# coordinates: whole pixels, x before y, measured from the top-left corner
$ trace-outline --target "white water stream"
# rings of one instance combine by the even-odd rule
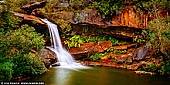
[[[61,66],[58,67],[69,68],[87,68],[86,66],[82,66],[81,64],[75,62],[75,61],[72,56],[67,50],[63,48],[59,34],[58,30],[57,25],[54,24],[46,19],[42,19],[43,22],[47,23],[50,35],[50,36],[52,39],[52,48],[49,48],[56,53],[58,61],[59,62]]]

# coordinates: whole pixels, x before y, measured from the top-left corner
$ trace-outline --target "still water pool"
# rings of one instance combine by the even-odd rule
[[[130,71],[123,69],[112,68],[106,67],[93,67],[89,69],[82,69],[76,70],[63,68],[59,68],[55,67],[57,68],[50,68],[49,71],[42,75],[33,78],[29,81],[44,81],[46,85],[170,85],[170,79],[166,78],[158,77],[159,76],[154,76],[138,75]]]

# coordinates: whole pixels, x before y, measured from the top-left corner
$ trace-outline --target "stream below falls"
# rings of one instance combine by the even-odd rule
[[[63,68],[53,67],[52,68],[48,68],[50,69],[44,74],[30,79],[29,81],[44,81],[45,83],[45,85],[170,85],[170,77],[169,79],[167,78],[155,76],[139,75],[138,75],[131,71],[124,69],[113,68],[107,67],[94,67],[87,69],[79,69],[79,70]]]

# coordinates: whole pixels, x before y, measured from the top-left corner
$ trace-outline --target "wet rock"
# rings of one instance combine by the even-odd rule
[[[47,48],[43,48],[45,49],[41,49],[40,52],[39,50],[40,56],[42,60],[45,64],[46,67],[50,67],[49,66],[57,61],[56,54],[54,52]]]
[[[51,64],[50,60],[48,59],[42,58],[42,60],[44,63],[46,68],[49,68]]]
[[[149,47],[145,45],[146,46],[142,46],[134,50],[134,55],[133,53],[134,59],[135,60],[140,60],[145,59],[148,54],[149,56]]]
[[[56,59],[56,54],[54,52],[47,48],[43,48],[45,49],[41,49],[39,52],[41,57],[43,57],[47,59]]]
[[[72,55],[75,60],[79,60],[83,59],[84,60],[88,58],[86,57],[90,55],[87,53],[82,53],[80,54],[72,54]]]
[[[56,62],[50,65],[54,66],[60,66],[60,63],[58,62]]]

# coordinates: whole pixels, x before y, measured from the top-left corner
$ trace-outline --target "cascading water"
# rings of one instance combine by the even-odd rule
[[[43,22],[47,23],[49,30],[50,36],[52,39],[52,47],[54,48],[49,48],[56,53],[58,60],[58,61],[62,67],[75,68],[81,68],[84,67],[82,68],[86,67],[79,64],[80,63],[76,63],[72,56],[68,51],[63,48],[59,34],[57,27],[58,26],[54,24],[46,19],[42,19]]]

